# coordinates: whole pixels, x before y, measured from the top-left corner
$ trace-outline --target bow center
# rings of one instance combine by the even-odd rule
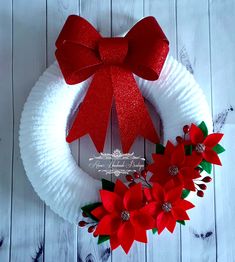
[[[128,40],[125,38],[117,37],[115,38],[104,38],[100,39],[98,46],[98,48],[101,60],[106,64],[115,65],[123,63],[127,54],[128,50]]]

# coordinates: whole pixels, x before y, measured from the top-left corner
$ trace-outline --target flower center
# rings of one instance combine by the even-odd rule
[[[168,170],[170,175],[172,176],[176,176],[177,175],[179,171],[178,167],[173,165],[174,166],[170,166]]]
[[[172,207],[171,203],[167,202],[165,202],[162,206],[163,211],[166,212],[170,212],[172,208]]]
[[[205,145],[201,143],[200,143],[198,144],[197,144],[195,148],[196,152],[201,153],[203,153],[205,150]]]
[[[129,212],[125,210],[126,211],[122,211],[121,215],[121,219],[124,221],[128,221],[130,218],[130,213]]]

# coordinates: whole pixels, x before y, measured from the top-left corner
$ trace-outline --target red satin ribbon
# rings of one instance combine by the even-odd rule
[[[147,17],[138,22],[124,37],[108,38],[103,38],[90,23],[81,17],[72,14],[68,18],[56,42],[57,49],[55,54],[66,83],[73,85],[83,81],[94,74],[92,81],[66,139],[69,143],[87,134],[89,134],[99,152],[103,150],[113,98],[116,106],[118,120],[123,152],[128,152],[136,137],[140,135],[153,142],[156,143],[159,139],[149,114],[145,106],[144,101],[133,75],[133,73],[147,80],[154,80],[158,79],[160,73],[169,50],[169,44],[167,39],[154,17]]]

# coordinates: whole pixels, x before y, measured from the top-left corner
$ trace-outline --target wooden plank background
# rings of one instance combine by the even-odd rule
[[[235,230],[234,226],[235,204],[233,194],[235,190],[234,167],[235,116],[233,111],[235,98],[235,0],[117,0],[51,0],[37,1],[16,0],[8,1],[0,0],[0,145],[0,262],[26,262],[30,261],[61,262],[106,261],[113,262],[132,261],[138,262],[151,261],[168,262],[209,261],[235,262]],[[54,43],[60,29],[68,15],[73,13],[79,14],[86,18],[105,36],[122,34],[143,16],[152,15],[156,17],[170,41],[171,54],[180,61],[192,72],[204,91],[211,106],[215,130],[226,133],[223,141],[226,151],[222,157],[223,167],[214,169],[214,183],[210,185],[203,199],[197,199],[197,207],[190,212],[191,220],[185,227],[177,226],[174,235],[164,232],[160,237],[149,234],[149,245],[135,244],[127,257],[120,248],[112,253],[107,243],[97,246],[96,241],[88,234],[58,217],[36,195],[25,174],[19,154],[18,137],[19,122],[23,105],[34,83],[42,73],[54,60]],[[89,138],[85,137],[71,145],[73,154],[79,165],[94,177],[96,172],[88,166],[88,158],[96,152]],[[121,146],[117,135],[117,119],[113,110],[104,152],[110,152]],[[153,146],[140,138],[131,148],[139,155],[145,156],[149,161]],[[156,125],[159,126],[159,119],[156,117]]]

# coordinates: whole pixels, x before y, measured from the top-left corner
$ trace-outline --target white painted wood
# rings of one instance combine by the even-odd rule
[[[212,81],[212,96],[214,121],[216,132],[222,124],[221,132],[225,134],[221,144],[226,148],[226,152],[220,156],[224,167],[216,167],[215,171],[216,213],[217,247],[217,261],[221,262],[226,261],[231,262],[235,260],[235,246],[234,223],[235,210],[234,197],[235,182],[233,168],[234,170],[234,153],[235,147],[233,141],[234,141],[235,123],[235,116],[233,111],[230,111],[225,120],[225,118],[227,109],[232,106],[234,109],[235,93],[234,85],[235,79],[235,55],[234,50],[235,36],[234,32],[235,14],[235,2],[226,0],[222,1],[214,0],[216,1],[210,1],[210,21],[211,43],[211,59]],[[225,125],[223,126],[223,121],[225,121]]]
[[[12,24],[12,7],[11,2],[0,1],[0,61],[5,61],[0,64],[0,119],[1,123],[0,128],[0,212],[1,216],[0,229],[0,261],[9,261],[10,239],[11,213],[11,193],[12,171],[13,136],[13,118],[12,95]]]
[[[111,7],[109,1],[102,2],[102,4],[96,1],[90,0],[80,0],[80,14],[85,18],[104,36],[110,36],[111,32]],[[110,249],[109,242],[103,243],[97,246],[97,238],[94,238],[92,234],[89,234],[85,228],[78,228],[78,261],[111,261],[111,254]],[[89,136],[85,136],[80,139],[80,155],[79,159],[80,163],[80,167],[92,176],[98,179],[105,176],[98,174],[97,170],[89,166],[89,158],[94,156],[98,154]],[[111,131],[110,126],[107,132],[105,147],[104,148],[104,152],[108,153],[110,152],[111,138]],[[110,179],[110,177],[107,178]]]
[[[209,104],[211,100],[210,69],[209,31],[208,4],[207,0],[196,2],[192,0],[177,0],[177,21],[178,43],[178,59],[191,71],[205,93]],[[214,211],[214,188],[212,183],[208,185],[208,190],[205,191],[205,196],[201,199],[192,193],[192,201],[196,206],[196,208],[192,209],[189,213],[191,220],[186,222],[186,226],[181,226],[182,244],[182,261],[216,261],[216,241]],[[206,235],[211,235],[208,237],[202,237]],[[195,252],[195,247],[197,247],[197,252]]]
[[[12,215],[12,232],[11,255],[11,261],[30,261],[36,254],[38,247],[43,240],[44,236],[44,220],[43,203],[36,194],[26,177],[19,154],[18,137],[18,130],[21,112],[25,101],[31,89],[35,82],[44,70],[46,65],[46,5],[45,1],[30,1],[21,0],[13,2],[13,78],[14,100],[14,151],[13,184]]]
[[[4,243],[0,250],[0,261],[31,261],[41,243],[45,242],[45,251],[37,261],[111,261],[110,251],[108,243],[97,246],[97,240],[80,228],[77,235],[77,228],[57,217],[50,209],[46,208],[34,192],[24,173],[19,155],[18,140],[18,129],[20,116],[24,102],[37,78],[54,59],[54,42],[67,15],[81,11],[81,15],[87,18],[105,36],[120,34],[125,32],[139,19],[144,15],[155,15],[170,41],[171,53],[192,70],[196,79],[203,88],[210,102],[212,84],[212,110],[214,118],[218,120],[215,127],[218,129],[224,120],[229,108],[234,105],[235,93],[234,89],[235,67],[234,47],[235,39],[234,31],[235,3],[231,0],[205,0],[199,1],[187,0],[141,0],[113,1],[82,0],[79,5],[79,0],[13,1],[13,13],[12,11],[12,1],[2,1],[0,3],[0,118],[1,122],[0,129],[0,210],[1,217],[0,236],[4,236]],[[174,234],[164,233],[159,236],[149,233],[149,245],[135,244],[127,257],[120,248],[112,253],[112,261],[119,261],[212,261],[231,262],[235,261],[234,247],[235,239],[233,230],[234,214],[234,203],[232,195],[235,188],[232,169],[234,145],[235,115],[230,110],[222,130],[226,134],[222,143],[227,150],[221,157],[224,167],[215,168],[215,183],[210,185],[203,200],[197,198],[197,207],[190,212],[191,220],[185,227],[178,227]],[[93,176],[97,176],[97,172],[89,167],[89,157],[97,153],[88,137],[85,137],[71,145],[74,156],[80,162],[80,166]],[[116,118],[113,115],[112,127],[109,128],[105,148],[105,153],[120,147]],[[144,150],[144,140],[138,139],[133,148],[136,154],[145,154],[148,161],[155,147],[146,141]],[[11,174],[13,170],[12,213],[11,213]],[[200,235],[212,232],[211,236],[204,239]],[[153,113],[155,124],[159,125],[159,118]],[[14,96],[11,94],[12,75]],[[216,209],[214,214],[214,188]],[[13,36],[13,57],[11,42]],[[14,158],[12,171],[12,152]],[[13,14],[13,32],[11,26]],[[14,110],[14,126],[13,123],[13,108]],[[13,72],[11,69],[13,58]]]
[[[73,225],[66,221],[61,218],[57,215],[48,207],[46,207],[45,220],[45,248],[44,261],[77,261],[77,226]],[[55,46],[55,42],[60,31],[68,15],[73,14],[77,14],[79,11],[79,6],[77,0],[64,1],[60,0],[48,0],[47,3],[47,65],[49,65],[55,60],[54,56]],[[75,142],[71,144],[71,150],[75,159],[78,160],[79,154],[79,142],[75,140]]]
[[[153,235],[151,231],[149,233],[149,242],[147,246],[147,261],[159,261],[163,262],[168,261],[180,261],[181,254],[180,245],[180,226],[178,224],[173,234],[166,231],[159,235]],[[176,58],[176,32],[175,1],[167,0],[169,1],[163,1],[159,0],[157,1],[145,0],[145,16],[149,15],[153,15],[157,20],[165,33],[170,42],[170,53]],[[152,162],[151,154],[155,152],[155,146],[147,141],[146,142],[146,157],[148,162]],[[155,112],[154,114],[152,108],[152,115],[159,130],[159,119]]]

